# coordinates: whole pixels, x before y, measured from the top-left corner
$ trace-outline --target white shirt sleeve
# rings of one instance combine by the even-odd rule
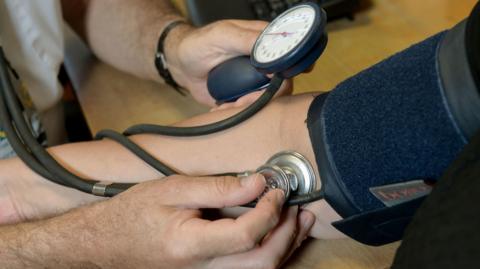
[[[60,4],[58,0],[0,0],[0,40],[8,59],[21,78],[29,93],[37,110],[41,112],[48,110],[58,103],[62,95],[62,91],[58,81],[58,74],[60,66],[63,60],[64,47],[63,30],[63,23]]]

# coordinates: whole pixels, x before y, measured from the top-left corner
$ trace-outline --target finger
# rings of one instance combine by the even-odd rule
[[[314,227],[313,226],[308,235],[314,238],[321,239],[333,239],[346,238],[346,235],[342,233],[330,224],[343,218],[324,200],[320,200],[306,205],[302,210],[307,210],[312,213],[316,217]]]
[[[223,219],[215,221],[208,221],[200,219],[194,219],[185,223],[183,226],[185,236],[188,236],[189,241],[179,239],[183,242],[188,242],[190,249],[194,249],[199,251],[202,257],[214,257],[245,252],[256,247],[259,242],[277,225],[280,219],[281,209],[284,202],[284,195],[282,190],[275,190],[269,192],[262,197],[255,208],[236,219]]]
[[[262,96],[265,91],[266,90],[261,90],[259,91],[253,92],[243,96],[233,103],[233,107],[240,107],[248,105],[252,103],[257,100],[260,96]],[[276,92],[274,97],[277,97],[291,94],[293,90],[293,81],[292,79],[288,79],[283,81],[281,85],[279,90]]]
[[[200,177],[196,178],[172,177],[165,181],[160,192],[162,196],[161,200],[163,205],[190,208],[220,208],[237,206],[245,204],[252,201],[261,195],[264,190],[266,185],[264,177],[259,174],[255,174],[248,177],[241,178],[231,177]]]
[[[288,80],[284,80],[280,88],[275,95],[275,97],[281,96],[288,95],[292,94],[293,90],[293,83],[294,83],[292,79],[286,79]]]
[[[289,78],[291,79],[285,79],[282,83],[280,88],[275,95],[275,97],[276,97],[293,93],[293,86],[294,84],[293,79]],[[267,77],[272,78],[274,77],[274,74],[268,74]]]
[[[296,237],[294,241],[291,245],[290,249],[287,255],[286,254],[283,258],[282,264],[284,264],[291,256],[300,246],[303,241],[308,237],[308,234],[313,226],[315,222],[315,217],[311,212],[304,210],[302,210],[298,216],[297,221],[297,226],[298,232]]]
[[[266,239],[262,242],[261,246],[250,251],[238,254],[217,258],[211,262],[211,268],[277,268],[283,260],[284,256],[288,253],[292,244],[297,236],[297,219],[298,207],[290,207],[282,216],[282,220]]]
[[[298,212],[298,207],[290,207],[287,212],[285,223],[279,226],[268,238],[262,245],[258,252],[255,254],[259,257],[256,258],[260,261],[260,257],[264,257],[268,256],[270,258],[270,262],[271,268],[279,266],[281,262],[285,260],[285,256],[289,253],[291,249],[293,244],[298,236],[297,218]]]
[[[315,215],[311,212],[306,210],[302,210],[299,215],[298,218],[298,222],[299,232],[297,238],[295,242],[296,247],[300,246],[301,242],[306,239],[311,229],[315,223],[316,217],[315,219]]]
[[[245,95],[241,97],[236,101],[232,103],[232,107],[241,107],[249,105],[256,101],[264,92],[264,90],[260,90],[262,91],[256,91]]]
[[[244,107],[251,104],[257,100],[265,91],[266,90],[260,90],[258,91],[252,92],[245,95],[233,102],[230,102],[224,103],[216,107],[211,109],[210,112],[225,110],[235,108]]]
[[[217,106],[211,109],[210,112],[225,110],[230,109],[237,107],[237,101],[233,102],[227,102]]]
[[[223,110],[240,107],[244,107],[249,105],[255,102],[258,98],[262,96],[265,91],[266,90],[260,90],[258,91],[252,92],[245,95],[241,97],[237,100],[234,102],[230,102],[222,104],[210,110],[211,112]],[[274,97],[277,97],[286,95],[290,95],[293,91],[293,80],[289,79],[290,80],[285,80],[282,84],[280,88],[277,92]]]
[[[252,28],[246,28],[242,26],[239,26],[235,23],[228,21],[223,24],[222,26],[217,28],[217,31],[221,31],[216,36],[222,39],[218,42],[222,41],[219,46],[223,47],[223,50],[229,53],[231,57],[242,55],[250,55],[252,49],[261,31],[258,27]],[[229,40],[229,42],[225,42],[225,40]]]

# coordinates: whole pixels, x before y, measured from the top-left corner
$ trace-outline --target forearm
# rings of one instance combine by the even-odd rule
[[[315,159],[305,121],[310,103],[314,99],[311,94],[299,96],[285,97],[277,99],[251,119],[239,125],[228,130],[207,136],[186,138],[168,137],[153,135],[142,135],[131,138],[158,159],[182,173],[192,175],[204,175],[235,171],[255,170],[274,154],[284,150],[294,150],[299,152],[315,164]],[[153,179],[162,177],[162,175],[147,165],[127,150],[114,142],[107,140],[91,142],[61,146],[50,149],[55,158],[73,172],[87,178],[99,180],[108,180],[120,182],[135,182]],[[198,125],[219,120],[236,113],[243,108],[235,108],[202,115],[181,123],[180,125]],[[329,237],[330,231],[329,222],[339,217],[323,202],[311,206],[316,206],[315,210],[320,213],[318,222],[325,221],[324,234],[316,236]],[[23,167],[24,177],[39,184],[46,184],[44,180]],[[62,187],[49,183],[50,188],[51,195],[60,195]],[[46,204],[43,211],[49,213],[51,205]],[[27,203],[38,206],[35,200],[38,196]],[[2,168],[0,162],[0,170],[9,169],[9,167]]]
[[[0,226],[0,268],[18,269],[23,268],[98,268],[93,259],[101,256],[102,249],[99,245],[94,243],[95,225],[93,221],[88,221],[90,212],[88,212],[88,208],[83,208],[55,218],[39,221],[7,226]],[[103,205],[94,205],[96,207]]]
[[[187,138],[179,138],[154,135],[140,135],[131,138],[154,156],[181,173],[192,175],[203,175],[234,171],[254,170],[261,165],[271,156],[280,150],[294,149],[308,156],[313,160],[313,152],[309,151],[309,141],[304,121],[311,96],[288,97],[279,101],[275,101],[251,119],[229,130],[208,136]],[[64,145],[49,149],[50,153],[64,166],[72,172],[84,178],[106,181],[125,182],[137,182],[160,178],[164,176],[152,168],[116,142],[106,139],[105,140]],[[96,200],[99,198],[54,184],[42,178],[29,169],[18,159],[0,161],[0,181],[8,182],[11,199],[15,203],[16,213],[23,220],[57,214],[73,207]],[[195,125],[215,121],[237,112],[238,108],[205,114],[181,123],[180,125]],[[302,131],[303,135],[302,139],[296,139],[297,129]],[[5,220],[0,219],[0,224]]]
[[[313,98],[310,94],[302,96],[284,97],[276,100],[249,120],[230,129],[210,135],[195,137],[172,137],[157,135],[137,135],[130,138],[154,156],[182,174],[195,175],[251,170],[255,170],[274,154],[283,150],[297,150],[313,162],[314,158],[305,121],[308,108]],[[56,147],[49,149],[55,158],[72,171],[82,176],[99,180],[110,180],[123,182],[155,179],[163,176],[120,145],[108,139],[100,141],[73,144]],[[179,123],[177,126],[191,126],[200,125],[217,121],[235,114],[244,108],[243,107],[207,113]]]
[[[88,43],[97,56],[104,61],[122,70],[140,77],[149,79],[160,80],[154,65],[154,57],[158,40],[163,29],[169,22],[183,18],[168,0],[138,0],[134,1],[128,0],[62,0],[62,7],[65,19]],[[171,38],[175,39],[181,32],[181,27],[173,32]]]

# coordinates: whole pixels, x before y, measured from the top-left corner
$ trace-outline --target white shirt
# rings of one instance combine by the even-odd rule
[[[55,132],[64,127],[51,127],[50,125],[63,125],[63,118],[58,110],[59,104],[63,91],[58,81],[58,75],[60,66],[63,61],[64,49],[63,23],[60,2],[56,0],[0,0],[0,42],[11,65],[18,73],[33,102],[35,109],[39,112],[46,129],[48,140],[59,140]]]

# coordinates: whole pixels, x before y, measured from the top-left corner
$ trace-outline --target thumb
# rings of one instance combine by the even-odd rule
[[[256,198],[261,195],[264,190],[266,185],[264,177],[258,173],[250,176],[242,178],[231,177],[227,176],[223,177],[194,177],[175,176],[167,180],[163,186],[161,191],[163,204],[172,206],[190,208],[222,208],[242,205],[252,201]]]

